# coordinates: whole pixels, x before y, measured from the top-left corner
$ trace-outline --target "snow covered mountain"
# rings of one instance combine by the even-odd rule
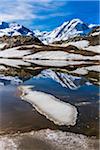
[[[12,23],[2,22],[0,24],[0,37],[3,37],[4,35],[11,36],[11,37],[20,35],[25,36],[33,35],[32,36],[32,37],[36,37],[45,44],[47,44],[59,41],[65,41],[71,38],[72,38],[82,35],[89,35],[96,26],[97,25],[91,24],[89,25],[85,23],[79,19],[75,19],[65,22],[60,26],[54,29],[53,31],[49,32],[45,31],[41,32],[38,30],[32,31],[25,27],[16,23]]]
[[[92,24],[92,26],[85,23],[79,19],[73,19],[73,20],[65,22],[63,24],[52,31],[50,32],[35,32],[35,35],[44,43],[52,43],[56,41],[64,41],[70,38],[71,38],[81,35],[86,35],[91,32],[95,25],[93,26]]]
[[[16,36],[21,35],[26,36],[30,35],[34,36],[34,35],[33,31],[30,30],[23,26],[16,23],[12,23],[2,22],[0,24],[0,37],[5,36],[3,35],[12,36]]]

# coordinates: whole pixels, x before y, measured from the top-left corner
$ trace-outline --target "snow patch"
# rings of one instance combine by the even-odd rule
[[[65,43],[67,44],[62,44],[62,46],[67,46],[71,45],[75,46],[80,49],[82,49],[86,47],[88,47],[89,43],[90,42],[86,40],[82,40],[82,41],[71,42]]]
[[[7,44],[8,43],[0,43],[0,49],[4,48]]]
[[[36,91],[32,91],[31,88],[33,87],[27,86],[20,86],[19,88],[22,92],[21,98],[26,101],[27,101],[33,105],[37,111],[46,116],[48,119],[52,121],[56,124],[61,125],[72,125],[72,126],[76,124],[77,115],[78,113],[76,107],[75,107],[72,105],[68,103],[63,102],[56,98],[52,95],[42,92]]]
[[[94,65],[92,66],[87,67],[85,68],[89,71],[93,71],[100,72],[100,65]]]
[[[88,63],[89,64],[92,62],[78,61],[73,61],[59,60],[61,61],[55,60],[37,60],[27,59],[26,61],[31,63],[44,66],[47,66],[60,67],[72,65],[76,65],[87,64]]]
[[[7,68],[5,66],[1,65],[0,66],[0,70],[7,70]]]
[[[76,68],[78,69],[71,71],[71,73],[80,74],[80,75],[84,75],[88,74],[88,73],[87,69],[86,71],[84,67],[80,68]]]
[[[100,59],[98,55],[92,56],[86,56],[79,54],[69,53],[62,51],[40,51],[42,52],[38,52],[34,54],[26,56],[23,57],[24,60],[31,59],[37,59],[44,60],[42,59],[53,60],[99,60]]]
[[[30,66],[30,63],[26,62],[22,61],[24,60],[14,59],[9,59],[3,58],[5,59],[1,58],[0,59],[0,64],[2,64],[8,66],[19,68],[21,67],[19,66]]]
[[[30,50],[16,50],[20,47],[14,47],[16,48],[11,48],[4,50],[0,51],[0,57],[5,58],[21,58],[26,55],[30,54]]]
[[[86,48],[82,49],[85,50],[93,52],[98,53],[100,54],[100,45],[95,45],[97,46],[90,46]]]

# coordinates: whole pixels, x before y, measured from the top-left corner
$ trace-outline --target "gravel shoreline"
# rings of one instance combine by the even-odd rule
[[[98,139],[97,139],[93,137],[88,137],[81,134],[76,134],[68,132],[63,132],[59,130],[54,130],[46,129],[44,130],[37,131],[33,131],[26,133],[19,133],[12,135],[8,135],[0,136],[0,149],[3,150],[48,150],[74,150],[74,148],[78,150],[98,150],[99,148],[99,143]]]

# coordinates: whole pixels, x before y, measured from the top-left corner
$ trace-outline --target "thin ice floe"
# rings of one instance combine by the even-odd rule
[[[58,99],[52,95],[42,92],[38,91],[32,91],[31,87],[32,88],[34,87],[30,86],[20,86],[19,88],[22,92],[21,98],[26,101],[32,104],[38,112],[42,114],[48,118],[48,119],[52,121],[56,124],[61,125],[72,125],[72,126],[76,124],[77,116],[78,113],[76,107],[75,107],[72,105],[68,103],[63,102]]]

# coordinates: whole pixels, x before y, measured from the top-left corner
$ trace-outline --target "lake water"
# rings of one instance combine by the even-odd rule
[[[98,137],[99,125],[99,97],[98,76],[98,72],[93,71],[89,71],[88,74],[82,75],[80,71],[80,74],[76,74],[71,72],[73,70],[73,66],[68,66],[66,67],[62,65],[61,67],[57,67],[44,66],[32,64],[31,63],[29,67],[23,66],[21,67],[16,69],[16,68],[10,66],[8,70],[1,72],[0,77],[0,134],[14,133],[19,132],[26,132],[34,130],[47,129],[47,128],[55,130],[58,129],[64,131],[70,131],[76,133],[81,133],[85,135],[94,136]],[[51,94],[62,101],[67,102],[73,105],[77,108],[78,112],[77,122],[76,122],[75,126],[62,126],[56,125],[51,121],[44,116],[37,112],[33,106],[27,102],[22,100],[21,99],[20,97],[21,93],[18,88],[21,85],[30,85],[34,86],[32,90],[45,92],[46,93]],[[80,64],[76,68],[80,68]]]

